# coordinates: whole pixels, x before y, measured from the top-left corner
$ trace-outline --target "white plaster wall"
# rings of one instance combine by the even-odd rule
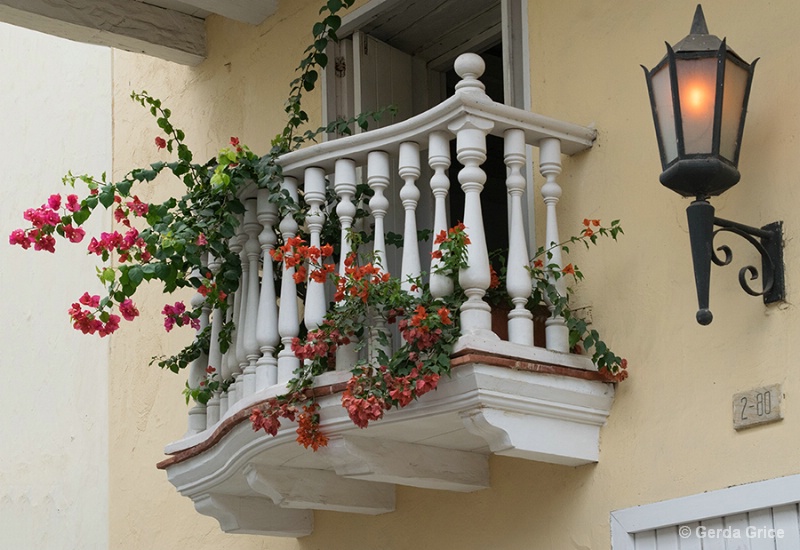
[[[101,289],[93,275],[95,262],[86,253],[85,243],[77,245],[59,241],[55,255],[8,246],[8,233],[24,224],[22,210],[41,205],[51,193],[69,191],[60,182],[67,170],[98,174],[111,169],[111,51],[106,48],[80,44],[0,23],[0,149],[3,159],[0,171],[0,281],[0,431],[0,548],[20,550],[83,549],[107,548],[108,533],[108,342],[72,330],[67,313],[68,306],[86,290],[97,292]],[[88,235],[111,225],[109,218],[90,221]]]

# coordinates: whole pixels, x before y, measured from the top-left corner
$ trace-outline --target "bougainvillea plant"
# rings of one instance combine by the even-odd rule
[[[310,119],[303,107],[303,96],[317,87],[318,71],[329,63],[325,50],[342,24],[338,12],[352,6],[355,0],[329,0],[320,8],[321,20],[312,26],[313,41],[303,54],[285,106],[287,121],[264,156],[257,155],[235,137],[211,160],[199,164],[188,145],[184,131],[172,124],[172,112],[146,91],[130,96],[152,114],[160,131],[152,146],[173,154],[175,159],[132,170],[116,183],[100,176],[66,174],[62,182],[71,188],[67,193],[51,195],[40,207],[26,210],[23,215],[28,225],[10,233],[10,244],[54,253],[58,237],[85,247],[104,262],[96,274],[105,287],[104,295],[82,294],[67,310],[75,330],[104,337],[118,330],[122,321],[132,321],[140,315],[133,299],[144,282],[156,282],[167,295],[181,289],[193,289],[203,298],[199,305],[170,300],[162,308],[164,330],[187,326],[199,331],[193,341],[173,356],[153,358],[163,368],[178,372],[210,350],[210,326],[200,329],[202,308],[213,309],[224,315],[243,275],[240,257],[228,246],[238,231],[244,207],[239,197],[244,188],[254,183],[269,190],[281,218],[291,213],[302,228],[305,210],[302,195],[297,201],[281,190],[281,170],[276,159],[325,133],[347,134],[355,124],[363,128],[391,108],[340,119],[318,129],[304,129]],[[458,310],[464,299],[456,280],[457,271],[465,265],[468,237],[463,224],[435,236],[439,272],[454,279],[455,293],[434,299],[424,279],[403,282],[389,276],[376,258],[337,250],[341,229],[334,207],[337,198],[328,190],[328,221],[322,231],[322,247],[309,247],[306,233],[278,244],[273,260],[291,262],[301,291],[309,278],[317,283],[326,280],[336,287],[335,301],[323,323],[292,343],[292,350],[302,362],[286,393],[252,412],[253,427],[276,434],[282,418],[298,422],[298,442],[315,450],[328,441],[320,429],[319,407],[310,390],[315,376],[334,368],[337,350],[351,346],[355,353],[369,343],[370,357],[356,364],[341,401],[354,423],[363,428],[393,407],[403,407],[437,387],[441,377],[450,373],[450,354],[459,335]],[[534,282],[529,306],[547,303],[566,320],[574,343],[591,352],[593,361],[614,380],[625,379],[627,362],[610,351],[595,330],[569,310],[569,293],[559,293],[552,282],[562,277],[582,278],[581,272],[571,264],[561,268],[552,262],[552,251],[575,243],[594,244],[599,236],[617,237],[622,231],[617,221],[603,228],[597,220],[585,220],[580,235],[538,252],[530,267]],[[183,195],[158,203],[141,200],[143,186],[168,173],[183,183]],[[216,391],[226,391],[231,381],[220,379],[219,366],[209,365],[199,387],[186,389],[186,396],[205,404]],[[116,226],[112,231],[89,237],[82,226],[100,207],[112,211]],[[369,215],[364,205],[372,194],[368,186],[360,184],[352,201],[357,205],[356,221]],[[234,326],[230,320],[221,327],[219,344],[223,354],[229,347]],[[490,294],[501,296],[503,272],[493,274]],[[363,232],[350,234],[354,249],[372,237]],[[331,255],[337,255],[345,265],[343,276],[335,274]],[[402,338],[393,349],[389,341],[390,326]],[[387,243],[402,246],[402,240],[387,234]],[[85,185],[86,193],[72,191]],[[211,256],[217,268],[209,270]]]
[[[363,128],[391,108],[363,113],[350,119],[338,119],[323,127],[304,130],[310,118],[303,108],[303,96],[315,89],[319,72],[329,62],[325,50],[329,42],[338,40],[336,32],[341,24],[339,12],[352,6],[355,0],[328,0],[320,9],[321,19],[312,28],[313,40],[303,54],[285,106],[286,124],[273,140],[271,150],[261,158],[235,137],[209,162],[197,163],[186,141],[184,131],[172,125],[172,111],[146,92],[132,93],[131,98],[150,111],[162,133],[154,138],[154,148],[175,154],[175,160],[132,170],[117,182],[108,181],[105,173],[98,177],[68,173],[62,182],[72,188],[84,184],[89,192],[81,199],[77,193],[53,194],[42,206],[24,211],[28,227],[14,230],[8,240],[12,244],[54,253],[57,235],[73,243],[81,243],[87,237],[82,225],[101,207],[112,210],[117,229],[91,238],[87,246],[89,253],[99,255],[106,266],[97,273],[106,290],[104,296],[85,294],[68,309],[73,326],[84,333],[105,336],[118,330],[121,319],[131,320],[140,314],[132,300],[141,284],[147,281],[158,281],[166,294],[182,288],[194,288],[204,296],[205,303],[191,309],[182,302],[164,305],[164,328],[187,326],[197,328],[203,306],[227,310],[227,296],[236,291],[242,274],[240,258],[229,248],[229,240],[235,236],[244,208],[239,196],[242,189],[253,182],[271,191],[271,200],[278,205],[281,216],[291,212],[302,222],[302,206],[280,190],[281,174],[276,159],[327,132],[348,133],[355,124]],[[170,173],[184,183],[184,195],[159,203],[145,203],[135,192],[141,185],[154,180],[163,173]],[[193,342],[171,357],[153,358],[162,367],[177,372],[186,367],[209,347],[210,328],[206,327]],[[229,347],[234,324],[228,321],[221,330],[220,343],[223,352]],[[203,258],[210,254],[221,265],[215,274],[210,273]],[[116,263],[107,265],[112,256]]]
[[[273,258],[298,269],[299,280],[332,281],[335,286],[334,304],[329,309],[321,326],[308,332],[304,339],[294,338],[291,349],[302,363],[288,384],[288,391],[253,409],[250,418],[253,429],[276,435],[283,419],[297,422],[297,441],[305,447],[315,450],[326,445],[328,440],[320,428],[320,409],[313,392],[314,377],[334,369],[338,349],[353,345],[355,353],[369,345],[370,357],[357,361],[341,398],[342,405],[355,425],[364,428],[393,408],[402,408],[437,387],[441,377],[450,374],[450,356],[460,333],[458,309],[466,298],[458,282],[458,271],[467,265],[467,245],[471,243],[462,223],[435,237],[436,249],[431,256],[439,260],[437,272],[450,278],[455,288],[453,293],[443,297],[433,297],[428,284],[421,279],[410,281],[409,290],[405,290],[399,278],[391,278],[374,256],[361,258],[353,251],[344,260],[344,275],[335,274],[333,263],[325,261],[332,251],[331,247],[309,247],[302,238],[290,238],[284,246],[274,251]],[[615,355],[585,321],[572,315],[568,307],[569,293],[560,294],[552,282],[568,275],[577,281],[584,276],[572,263],[561,268],[549,261],[555,248],[569,252],[569,244],[596,244],[599,236],[617,237],[623,231],[617,220],[605,228],[596,220],[586,219],[579,235],[547,248],[540,248],[529,266],[534,283],[531,304],[550,302],[558,315],[564,316],[571,333],[588,349],[592,349],[592,361],[615,382],[627,378],[627,361]],[[393,352],[390,344],[388,328],[394,324],[402,341]],[[494,285],[503,284],[497,276]]]

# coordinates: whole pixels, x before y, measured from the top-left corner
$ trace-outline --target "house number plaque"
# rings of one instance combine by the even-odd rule
[[[762,424],[778,421],[783,418],[781,409],[782,395],[781,385],[777,384],[758,388],[735,394],[733,398],[733,421],[734,429],[739,430]]]

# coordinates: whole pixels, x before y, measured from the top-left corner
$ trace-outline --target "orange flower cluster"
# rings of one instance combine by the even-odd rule
[[[590,226],[599,227],[600,225],[600,219],[584,219],[583,222],[584,227],[581,232],[581,236],[590,237],[594,235],[594,231]]]
[[[380,267],[369,263],[363,266],[354,265],[355,261],[355,253],[349,255],[345,260],[345,277],[338,278],[338,283],[334,298],[335,302],[340,302],[344,299],[346,295],[360,298],[363,303],[367,304],[372,286],[381,283],[389,282],[390,276],[388,272],[383,272]]]
[[[271,257],[277,262],[284,262],[286,268],[296,268],[293,278],[296,284],[301,284],[309,278],[313,281],[320,283],[325,282],[329,275],[335,271],[335,266],[331,263],[323,264],[323,259],[333,254],[333,247],[327,244],[320,247],[310,246],[300,237],[293,237],[288,239],[284,245],[270,251]],[[309,276],[306,265],[312,268]]]
[[[303,412],[297,416],[298,429],[296,429],[297,437],[297,442],[307,448],[311,447],[315,452],[321,447],[327,446],[328,438],[319,430],[319,416],[318,412],[319,406],[315,401],[310,404],[302,406]]]

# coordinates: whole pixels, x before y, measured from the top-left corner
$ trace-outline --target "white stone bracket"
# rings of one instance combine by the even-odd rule
[[[311,534],[313,527],[313,512],[309,510],[296,510],[282,508],[261,497],[252,497],[210,493],[206,493],[193,497],[195,509],[200,513],[217,519],[223,531],[229,533],[287,537],[301,537]]]
[[[489,477],[488,456],[470,452],[395,441],[353,436],[331,438],[326,449],[319,451],[326,455],[339,475],[355,479],[458,492],[472,492],[489,487]]]
[[[395,489],[393,485],[385,483],[377,483],[341,477],[332,471],[313,469],[287,468],[277,468],[261,465],[249,464],[244,470],[244,475],[251,489],[270,498],[275,504],[283,508],[324,510],[372,515],[387,513],[395,510]]]

